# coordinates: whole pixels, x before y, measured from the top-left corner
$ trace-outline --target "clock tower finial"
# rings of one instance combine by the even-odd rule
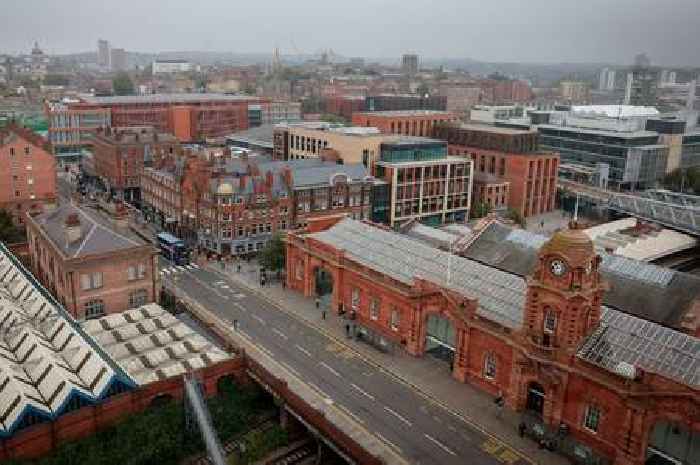
[[[527,306],[525,312],[525,326],[522,334],[529,343],[550,353],[569,353],[576,350],[581,340],[598,324],[602,297],[605,287],[599,272],[600,259],[591,240],[576,224],[572,223],[569,229],[556,232],[539,250],[537,264],[528,282]]]

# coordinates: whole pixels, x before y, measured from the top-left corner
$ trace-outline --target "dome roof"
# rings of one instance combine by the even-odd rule
[[[575,226],[569,229],[558,231],[544,244],[540,250],[540,255],[558,254],[564,257],[571,266],[585,266],[596,254],[593,242],[581,229],[577,229]]]

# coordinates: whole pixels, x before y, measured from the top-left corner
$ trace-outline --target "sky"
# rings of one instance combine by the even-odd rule
[[[646,52],[654,64],[700,66],[700,0],[317,0],[0,0],[0,53],[27,53],[36,39],[48,54],[95,50],[98,37],[109,40],[112,46],[140,52],[179,51],[213,51],[243,53],[269,53],[278,46],[282,54],[313,53],[329,48],[339,55],[387,58],[410,52],[433,58],[468,58],[492,62],[598,62],[630,64],[637,53]]]

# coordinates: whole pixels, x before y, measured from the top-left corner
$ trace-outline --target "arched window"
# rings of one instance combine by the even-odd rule
[[[557,318],[556,314],[551,308],[547,307],[545,311],[543,323],[543,328],[544,332],[549,334],[553,334],[556,330]]]
[[[85,314],[85,319],[99,318],[105,314],[105,305],[103,299],[96,299],[88,301],[84,304]]]
[[[484,377],[487,379],[495,379],[497,371],[497,362],[495,354],[493,352],[489,352],[485,354],[484,363]]]

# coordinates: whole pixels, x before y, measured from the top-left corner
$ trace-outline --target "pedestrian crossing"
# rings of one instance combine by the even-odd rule
[[[185,265],[174,265],[167,267],[162,268],[160,271],[160,276],[166,276],[193,270],[200,269],[200,266],[194,263],[190,263]]]

